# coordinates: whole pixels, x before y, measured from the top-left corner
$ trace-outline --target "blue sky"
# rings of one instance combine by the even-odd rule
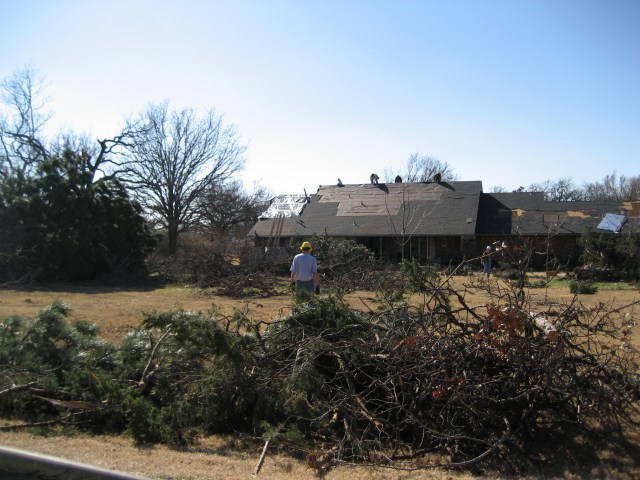
[[[314,193],[321,184],[368,182],[370,173],[402,169],[409,155],[418,152],[448,163],[461,180],[482,180],[485,192],[499,186],[509,190],[550,179],[571,178],[579,185],[615,172],[628,176],[640,176],[640,0],[325,0],[321,1],[287,0],[0,0],[0,79],[30,64],[48,81],[49,108],[54,112],[49,127],[84,132],[100,138],[117,135],[126,115],[140,112],[147,104],[168,100],[173,108],[216,109],[228,124],[234,124],[248,147],[246,168],[241,177],[250,188],[255,181],[276,193]]]

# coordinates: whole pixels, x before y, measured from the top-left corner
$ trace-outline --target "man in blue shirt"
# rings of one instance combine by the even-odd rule
[[[310,242],[304,241],[300,248],[301,252],[294,257],[290,268],[291,274],[291,281],[296,283],[296,291],[303,289],[313,292],[319,293],[320,279],[317,269],[317,261],[315,256],[311,255],[312,247]]]

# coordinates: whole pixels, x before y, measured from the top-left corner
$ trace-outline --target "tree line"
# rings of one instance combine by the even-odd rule
[[[34,68],[29,65],[0,83],[0,97],[3,107],[0,112],[0,282],[85,280],[106,276],[144,274],[144,259],[162,241],[169,256],[177,253],[179,236],[186,232],[197,232],[212,241],[222,241],[235,233],[239,235],[254,222],[268,204],[272,193],[264,186],[247,191],[238,177],[245,164],[246,148],[235,126],[226,124],[213,108],[202,114],[192,108],[172,109],[167,101],[149,105],[141,112],[126,119],[120,132],[109,138],[92,139],[73,132],[60,133],[54,138],[46,138],[44,131],[51,114],[47,112],[43,84]],[[601,181],[578,186],[569,178],[529,185],[527,191],[543,191],[547,200],[602,200],[627,201],[638,200],[640,177],[617,176],[615,172]],[[409,156],[399,175],[404,182],[459,179],[451,165],[432,156],[416,152]],[[397,169],[386,169],[383,174],[384,181],[394,181]]]
[[[600,181],[586,182],[581,186],[575,183],[573,179],[568,177],[531,184],[527,187],[520,187],[513,192],[525,191],[530,192],[543,192],[545,200],[552,201],[592,201],[615,202],[636,201],[640,200],[640,175],[628,177],[624,175],[618,175],[615,171],[611,174],[607,175]],[[495,187],[493,192],[506,192],[503,187]]]
[[[26,67],[1,83],[0,92],[4,107],[0,119],[0,226],[0,281],[49,280],[80,280],[112,275],[143,273],[145,256],[165,237],[169,254],[176,253],[179,234],[194,230],[213,239],[229,235],[236,229],[251,224],[268,201],[269,191],[261,186],[247,192],[236,176],[244,167],[246,150],[234,125],[227,125],[214,109],[201,115],[193,108],[171,109],[168,102],[149,105],[140,113],[127,119],[121,132],[112,137],[93,140],[73,132],[63,133],[52,139],[47,139],[43,132],[50,115],[45,110],[46,102],[42,101],[43,83],[32,67]]]
[[[590,201],[619,202],[636,201],[640,200],[640,175],[632,176],[618,175],[615,171],[598,181],[589,182],[579,185],[570,177],[546,180],[538,183],[533,183],[526,187],[521,186],[511,192],[542,192],[546,201]],[[401,180],[409,182],[416,182],[433,181],[437,174],[442,181],[454,181],[460,180],[454,169],[448,162],[440,160],[436,157],[419,152],[415,152],[409,156],[400,174]],[[393,169],[386,169],[383,174],[385,181],[392,182],[395,175]],[[510,191],[502,186],[496,186],[491,190],[495,193],[504,193]]]

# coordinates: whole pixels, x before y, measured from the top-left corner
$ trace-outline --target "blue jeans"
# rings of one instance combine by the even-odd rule
[[[315,289],[314,285],[313,280],[303,281],[297,280],[296,283],[296,290],[300,290],[303,289],[308,290],[308,291],[313,293]]]

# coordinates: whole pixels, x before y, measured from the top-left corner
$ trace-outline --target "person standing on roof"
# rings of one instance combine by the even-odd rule
[[[296,291],[305,290],[319,294],[320,282],[320,278],[317,269],[317,260],[315,256],[311,255],[312,249],[311,243],[305,240],[300,247],[301,253],[297,254],[293,259],[290,270],[291,274],[291,282],[295,284]]]

